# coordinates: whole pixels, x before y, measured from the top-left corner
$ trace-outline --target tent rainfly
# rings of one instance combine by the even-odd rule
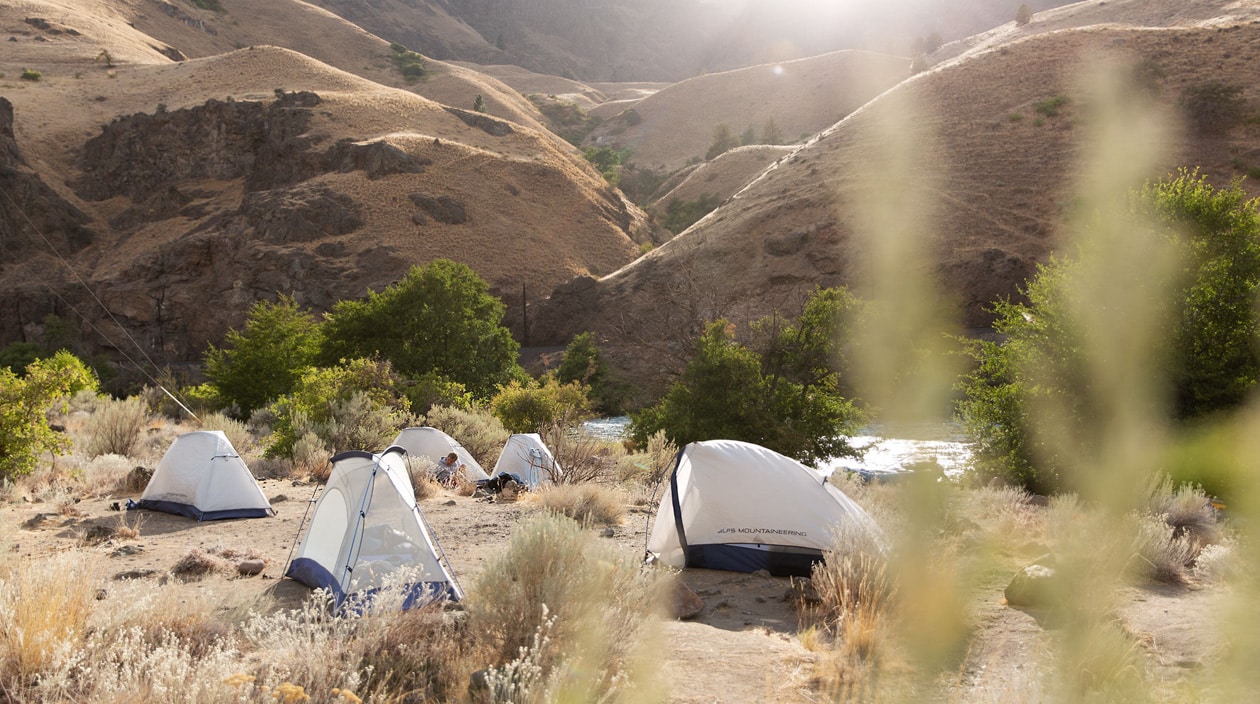
[[[194,431],[177,436],[159,462],[139,501],[128,501],[127,509],[147,509],[187,516],[201,521],[209,520],[271,516],[275,513],[254,477],[223,431]]]
[[[329,479],[314,506],[309,529],[285,571],[286,576],[316,589],[329,589],[339,607],[351,600],[352,605],[361,605],[390,581],[391,575],[402,571],[407,579],[403,609],[444,598],[457,601],[464,595],[418,506],[401,447],[391,447],[380,455],[361,451],[346,452],[333,457]]]
[[[512,474],[523,479],[526,486],[531,489],[536,489],[542,484],[555,482],[562,474],[562,469],[537,432],[527,434],[514,434],[509,437],[495,465],[492,475]]]
[[[677,568],[694,567],[744,572],[764,569],[775,575],[809,576],[813,563],[821,561],[835,530],[848,522],[879,535],[879,529],[865,511],[813,469],[769,449],[753,444],[729,439],[689,443],[678,453],[668,486],[662,498],[647,542],[648,558]]]
[[[402,430],[390,445],[403,448],[412,458],[428,458],[435,468],[437,461],[445,457],[453,451],[457,454],[460,464],[465,465],[466,479],[472,482],[486,480],[490,478],[481,466],[465,448],[452,437],[439,429],[431,427],[410,427]]]

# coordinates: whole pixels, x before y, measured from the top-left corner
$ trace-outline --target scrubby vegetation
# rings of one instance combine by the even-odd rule
[[[392,58],[399,71],[408,82],[414,82],[423,78],[426,74],[426,70],[423,57],[419,54],[398,43],[391,43],[390,48],[393,53]]]

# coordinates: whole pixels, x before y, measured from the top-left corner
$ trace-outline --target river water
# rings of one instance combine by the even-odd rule
[[[820,464],[817,469],[828,471],[851,471],[860,473],[865,477],[878,479],[889,478],[917,466],[938,465],[947,476],[956,478],[969,466],[972,455],[971,445],[961,427],[952,423],[916,426],[892,431],[877,425],[865,427],[856,435],[849,438],[851,445],[864,450],[862,459],[838,458]],[[585,433],[609,440],[623,439],[630,418],[623,416],[589,420],[584,426]]]

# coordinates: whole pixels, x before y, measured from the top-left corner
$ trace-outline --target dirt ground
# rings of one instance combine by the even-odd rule
[[[25,502],[0,506],[0,536],[11,552],[34,557],[79,545],[100,556],[105,593],[116,578],[156,579],[194,599],[202,593],[268,597],[259,604],[278,609],[295,607],[308,595],[307,587],[281,577],[315,487],[286,480],[265,480],[259,483],[277,511],[276,517],[198,523],[192,519],[150,511],[118,511],[113,506],[127,497],[92,498],[64,507]],[[808,702],[828,699],[813,688],[814,664],[822,656],[803,645],[786,578],[705,570],[686,570],[679,576],[706,604],[695,619],[665,623],[663,660],[669,679],[670,702],[693,704],[720,702]],[[1046,662],[1052,635],[1033,614],[1006,606],[1002,594],[1006,577],[996,576],[971,610],[977,632],[962,668],[939,681],[933,700],[957,702],[1000,702],[1033,700],[1031,668]],[[1209,625],[1224,591],[1220,588],[1130,588],[1122,595],[1124,624],[1147,654],[1149,670],[1156,682],[1171,685],[1212,658],[1217,641]],[[420,504],[458,578],[466,587],[506,545],[512,528],[538,505],[529,500],[500,504],[444,492]],[[175,578],[171,571],[183,557],[196,550],[254,552],[267,562],[262,575],[246,577],[217,574],[190,582]],[[644,551],[648,514],[645,508],[629,507],[624,521],[608,538],[636,557]],[[116,534],[120,527],[139,528],[139,537],[125,538]]]

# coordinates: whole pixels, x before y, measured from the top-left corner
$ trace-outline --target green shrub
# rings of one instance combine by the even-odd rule
[[[679,234],[719,206],[723,200],[717,196],[705,193],[693,201],[678,199],[670,200],[660,224],[674,234]]]
[[[474,402],[472,396],[463,385],[436,374],[425,374],[418,378],[406,380],[404,393],[409,400],[413,412],[420,415],[427,414],[434,406],[449,406],[464,409],[472,409]]]
[[[610,185],[617,186],[621,178],[624,162],[630,157],[630,150],[618,150],[607,147],[591,147],[583,150],[583,157],[596,168]]]
[[[1054,117],[1059,115],[1060,109],[1069,103],[1070,99],[1064,94],[1034,103],[1034,109],[1037,113],[1046,117]]]
[[[539,384],[521,384],[515,381],[501,388],[499,393],[490,402],[491,411],[511,433],[536,433],[557,424],[565,428],[573,428],[592,416],[586,386],[580,382],[560,383],[554,376],[548,376]]]
[[[380,426],[377,414],[385,414],[394,428],[403,423],[410,408],[400,381],[387,362],[359,359],[354,359],[336,367],[307,369],[302,374],[292,392],[280,398],[273,406],[276,418],[271,440],[266,452],[268,457],[291,457],[297,440],[308,432],[314,433],[335,451],[355,449],[379,449],[380,443],[354,447],[336,447],[333,442],[366,442]],[[346,424],[373,421],[364,431],[369,435],[361,436]]]
[[[0,367],[5,367],[20,377],[25,375],[25,370],[28,365],[38,360],[52,355],[43,345],[31,342],[13,342],[0,349]]]
[[[556,379],[565,384],[575,382],[585,385],[589,390],[589,397],[595,411],[603,415],[621,415],[632,392],[630,385],[617,378],[595,344],[593,335],[588,332],[577,334],[566,348],[561,361],[556,370]]]
[[[1017,26],[1022,26],[1028,24],[1032,18],[1032,12],[1027,3],[1021,3],[1017,10],[1015,18],[1015,22]]]
[[[49,358],[35,361],[26,367],[24,377],[20,378],[6,367],[0,367],[0,478],[11,478],[33,472],[42,452],[56,453],[64,452],[70,445],[69,437],[55,431],[49,425],[46,412],[57,404],[64,410],[67,398],[83,390],[96,390],[97,382],[91,371],[77,358],[64,350]]]
[[[35,82],[40,80],[42,76],[41,72],[25,67],[20,75],[20,79],[23,80]]]
[[[713,141],[706,152],[704,160],[709,161],[734,148],[740,146],[739,140],[732,133],[729,125],[723,123],[716,126],[714,129]]]
[[[391,43],[390,47],[393,53],[393,59],[400,72],[408,82],[415,82],[425,76],[426,70],[423,57],[419,54],[398,43]]]

